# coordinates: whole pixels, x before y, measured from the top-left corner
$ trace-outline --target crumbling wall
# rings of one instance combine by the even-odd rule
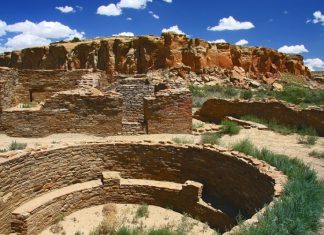
[[[269,120],[275,120],[281,123],[288,125],[300,126],[305,125],[313,127],[319,135],[324,136],[324,108],[311,108],[301,109],[294,105],[288,104],[277,100],[257,101],[233,100],[229,100],[213,98],[208,100],[203,104],[202,108],[195,113],[195,117],[201,120],[208,121],[214,121],[219,122],[227,116],[239,117],[245,115],[253,115]]]
[[[29,152],[5,159],[0,162],[0,232],[6,234],[10,232],[11,214],[17,207],[23,203],[47,192],[71,185],[99,179],[104,171],[119,171],[123,178],[144,179],[163,181],[169,181],[182,184],[188,180],[199,182],[204,185],[202,196],[204,200],[212,205],[222,200],[249,217],[272,200],[274,196],[279,196],[283,189],[284,176],[278,171],[262,161],[248,157],[240,153],[217,149],[213,147],[189,146],[181,146],[164,144],[134,143],[98,143],[93,144],[74,146],[45,151]],[[133,193],[129,192],[118,195],[122,197],[132,198]],[[88,203],[85,197],[79,203]]]
[[[168,90],[163,90],[159,92],[155,93],[155,96],[149,97],[144,97],[144,113],[146,126],[148,134],[173,133],[191,133],[192,127],[192,99],[190,91],[186,89],[173,89]]]
[[[41,137],[56,133],[85,133],[97,135],[108,135],[121,134],[122,130],[122,108],[123,102],[121,97],[117,94],[96,94],[89,91],[82,93],[78,91],[60,92],[47,100],[43,106],[29,109],[19,108],[13,108],[4,110],[0,116],[0,131],[12,136],[33,137]]]
[[[17,105],[20,103],[29,103],[33,101],[39,102],[51,97],[55,93],[60,91],[64,91],[68,90],[75,89],[81,85],[84,85],[79,83],[87,79],[87,75],[91,72],[88,70],[76,70],[72,71],[56,70],[10,70],[5,72],[0,71],[0,77],[6,76],[8,81],[7,83],[6,92],[3,99],[7,100],[6,101],[6,108],[12,107]],[[107,77],[104,73],[96,72],[97,76],[102,77],[103,81]],[[14,84],[12,85],[9,88],[9,84]]]

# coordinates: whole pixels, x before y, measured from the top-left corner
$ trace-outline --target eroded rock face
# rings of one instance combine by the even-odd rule
[[[48,47],[28,48],[21,51],[16,51],[0,55],[0,66],[12,67],[22,69],[100,69],[112,75],[120,73],[127,74],[145,73],[151,70],[171,68],[185,66],[190,68],[192,72],[199,74],[207,74],[213,72],[216,67],[231,70],[237,67],[243,69],[247,77],[263,79],[265,81],[272,80],[277,74],[286,72],[307,77],[311,77],[309,69],[303,63],[303,57],[298,55],[293,56],[284,54],[268,48],[235,46],[226,43],[212,44],[200,39],[190,39],[183,35],[178,35],[166,33],[161,36],[115,37],[96,39],[73,43],[69,42],[52,44]],[[235,69],[234,74],[239,70]]]

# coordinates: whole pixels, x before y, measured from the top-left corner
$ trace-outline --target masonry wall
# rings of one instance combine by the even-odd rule
[[[272,200],[274,195],[278,196],[276,190],[283,178],[282,174],[263,162],[245,156],[235,152],[221,152],[216,149],[206,147],[180,146],[157,144],[123,143],[105,143],[70,147],[42,152],[28,153],[5,160],[1,159],[0,166],[0,233],[9,233],[11,212],[20,204],[46,192],[70,185],[98,179],[103,171],[119,171],[123,178],[147,179],[183,183],[189,179],[202,183],[205,187],[202,194],[205,201],[213,205],[221,199],[225,203],[234,207],[246,216],[250,216]]]
[[[122,130],[122,108],[123,102],[120,95],[105,95],[85,94],[65,92],[55,95],[46,101],[44,105],[38,108],[31,109],[15,108],[4,110],[0,116],[0,131],[5,133],[10,136],[27,137],[43,137],[51,134],[60,133],[83,133],[106,136],[107,135],[121,134]]]
[[[181,89],[177,90],[163,90],[159,92],[155,93],[155,97],[144,97],[144,110],[145,122],[147,126],[147,133],[151,134],[170,133],[191,133],[192,127],[192,99],[190,91],[186,89]]]
[[[219,122],[227,116],[239,117],[245,115],[254,115],[269,120],[276,120],[287,125],[295,125],[293,126],[307,125],[313,127],[320,136],[324,136],[324,108],[313,108],[301,109],[293,105],[289,105],[283,102],[271,100],[265,101],[245,101],[218,99],[214,98],[208,100],[203,104],[202,108],[195,113],[196,118],[206,121],[214,121]]]
[[[89,70],[75,70],[71,71],[59,70],[10,70],[6,72],[0,71],[0,77],[4,76],[8,76],[8,81],[15,84],[6,88],[6,93],[2,99],[6,99],[6,107],[12,107],[17,105],[20,103],[29,103],[33,101],[39,102],[51,97],[56,92],[69,90],[77,88],[83,76],[89,73]],[[101,73],[104,80],[106,75],[103,73]]]
[[[124,113],[123,122],[137,122],[144,123],[144,100],[143,102],[144,97],[154,95],[154,86],[150,84],[147,78],[132,78],[130,79],[120,79],[118,87],[117,85],[116,91],[122,94],[124,101]]]

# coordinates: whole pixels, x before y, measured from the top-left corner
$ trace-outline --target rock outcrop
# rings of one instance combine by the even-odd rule
[[[311,77],[309,69],[303,63],[303,57],[298,55],[288,55],[269,48],[234,46],[226,43],[212,44],[200,39],[190,39],[183,35],[178,35],[167,33],[160,36],[118,37],[100,38],[78,42],[68,42],[54,43],[46,47],[28,48],[21,51],[8,52],[0,55],[0,66],[22,69],[97,69],[106,71],[109,75],[145,73],[151,70],[162,69],[171,69],[176,68],[182,72],[189,70],[198,74],[213,74],[217,69],[222,68],[229,77],[234,72],[233,78],[237,80],[241,79],[243,74],[248,77],[261,79],[266,82],[271,81],[280,73],[288,72],[296,75],[300,75],[306,77]]]

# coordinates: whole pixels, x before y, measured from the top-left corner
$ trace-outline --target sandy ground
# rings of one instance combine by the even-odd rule
[[[140,205],[126,204],[108,204],[109,209],[110,208],[114,207],[115,209],[109,211],[109,216],[103,212],[104,205],[84,209],[71,214],[58,223],[60,228],[58,233],[52,233],[53,226],[49,227],[39,235],[67,234],[66,235],[82,234],[87,235],[97,227],[100,223],[106,219],[108,219],[111,226],[119,228],[121,224],[129,228],[142,227],[145,231],[154,228],[162,228],[167,227],[175,230],[180,227],[189,230],[188,235],[195,235],[199,234],[204,235],[210,235],[215,234],[214,230],[210,229],[207,224],[205,224],[191,218],[170,210],[154,206],[148,206],[148,216],[139,218],[136,217],[136,212]]]

